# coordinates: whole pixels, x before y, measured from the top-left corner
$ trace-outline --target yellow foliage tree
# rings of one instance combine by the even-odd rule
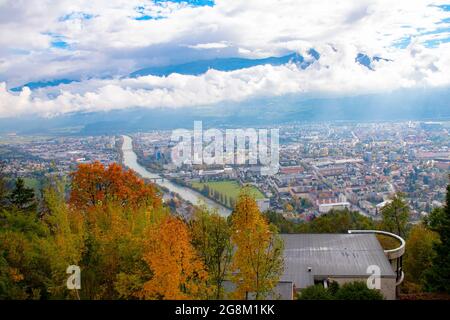
[[[98,298],[109,299],[120,298],[124,299],[135,298],[145,282],[151,277],[151,271],[149,267],[143,260],[146,247],[148,234],[154,230],[156,224],[168,214],[166,209],[140,208],[131,209],[119,206],[93,207],[86,215],[89,236],[87,243],[89,251],[84,257],[83,261],[86,265],[84,273],[84,291],[90,299]]]
[[[435,257],[436,253],[433,247],[435,243],[439,242],[439,235],[435,232],[428,229],[421,224],[419,224],[412,227],[407,240],[404,260],[405,278],[405,284],[406,286],[411,283],[417,285],[421,291],[425,281],[425,275],[432,265],[433,258]],[[414,287],[410,285],[409,288]]]
[[[230,240],[231,230],[227,220],[216,212],[211,212],[204,206],[199,206],[195,211],[189,225],[192,237],[192,243],[203,261],[208,273],[208,284],[212,290],[212,296],[209,298],[220,299],[224,297],[224,290],[222,284],[229,272],[232,257],[233,247]]]
[[[85,231],[84,216],[79,211],[71,209],[66,203],[64,197],[64,187],[62,181],[54,181],[54,185],[48,186],[44,191],[44,201],[47,212],[43,215],[42,220],[49,232],[49,236],[39,239],[39,245],[44,254],[48,259],[50,269],[52,274],[51,281],[48,285],[48,291],[55,297],[62,297],[67,296],[66,283],[67,277],[66,270],[69,265],[79,265],[84,251],[85,239]],[[79,298],[78,292],[72,292],[72,298]]]
[[[233,281],[236,285],[235,298],[242,299],[254,298],[255,299],[263,299],[271,293],[276,285],[283,270],[283,244],[281,239],[276,232],[276,228],[270,225],[261,214],[255,200],[250,194],[246,188],[240,195],[231,218],[232,220],[232,234],[231,239],[236,248],[232,262],[234,272]]]

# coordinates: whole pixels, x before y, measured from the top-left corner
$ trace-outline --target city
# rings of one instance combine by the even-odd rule
[[[410,221],[418,221],[425,216],[434,208],[443,206],[448,171],[450,167],[450,122],[386,122],[382,123],[318,123],[292,124],[280,126],[280,168],[276,175],[262,175],[258,165],[185,165],[178,167],[173,164],[170,154],[175,143],[170,140],[172,130],[132,134],[134,150],[138,156],[138,162],[151,172],[159,174],[168,180],[197,191],[228,208],[232,208],[241,187],[245,185],[252,185],[261,211],[272,210],[292,221],[308,221],[331,210],[348,208],[375,219],[380,219],[379,211],[396,191],[404,193],[411,210]],[[5,165],[5,171],[27,179],[30,184],[48,174],[66,175],[76,168],[77,164],[98,161],[106,165],[121,159],[120,148],[122,138],[118,136],[44,137],[20,139],[11,133],[3,138],[0,147],[0,159]]]

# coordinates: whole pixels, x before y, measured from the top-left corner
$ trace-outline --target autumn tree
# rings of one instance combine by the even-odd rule
[[[73,176],[70,204],[65,203],[65,192],[60,184],[52,184],[44,191],[43,208],[39,217],[36,212],[26,212],[15,207],[0,211],[0,298],[30,299],[34,298],[126,299],[135,298],[158,299],[188,299],[209,297],[210,293],[206,287],[208,276],[202,261],[192,244],[189,229],[183,221],[170,215],[168,209],[162,206],[162,202],[154,187],[146,184],[131,171],[126,171],[116,164],[105,168],[97,162],[96,164],[82,166]],[[69,265],[78,265],[81,270],[81,288],[78,292],[68,291],[66,287],[67,275],[65,271]]]
[[[114,163],[106,167],[97,161],[91,164],[81,164],[71,175],[71,190],[69,203],[72,210],[82,212],[84,216],[86,225],[86,231],[85,248],[79,265],[83,269],[81,298],[94,299],[104,299],[127,298],[133,297],[136,293],[148,279],[150,270],[143,260],[144,235],[151,222],[149,217],[162,210],[162,202],[154,185],[147,184],[131,170],[126,170],[121,166]]]
[[[38,248],[33,242],[35,235],[28,234],[15,230],[0,230],[0,299],[20,299],[41,298],[43,290],[45,292],[45,279],[41,277],[38,273],[34,274],[34,271],[39,271],[34,266],[37,261],[38,253]],[[23,215],[23,212],[18,212],[17,215]]]
[[[192,236],[192,242],[203,262],[208,272],[208,285],[213,288],[212,298],[219,299],[223,298],[223,289],[222,284],[229,272],[232,255],[232,247],[230,238],[231,231],[226,219],[222,217],[216,212],[210,213],[205,206],[199,206],[196,210],[192,219],[189,224]]]
[[[44,190],[43,196],[45,205],[47,209],[45,213],[42,217],[42,222],[48,230],[47,236],[38,240],[42,254],[46,259],[51,276],[47,284],[47,289],[53,298],[61,298],[70,297],[80,299],[78,292],[69,292],[66,287],[67,276],[66,271],[67,267],[71,265],[80,265],[81,260],[85,249],[85,238],[86,238],[84,217],[81,212],[71,209],[66,203],[64,197],[64,185],[62,181],[55,181],[47,186]]]
[[[30,299],[49,298],[48,294],[46,284],[50,276],[47,266],[46,259],[42,253],[39,241],[48,234],[47,230],[40,220],[37,219],[37,214],[33,212],[26,212],[13,207],[6,210],[0,211],[0,299]]]
[[[139,296],[145,299],[168,299],[170,300],[203,298],[208,295],[205,285],[207,278],[207,273],[201,260],[191,243],[189,231],[185,223],[178,218],[170,216],[166,216],[149,231],[146,240],[146,250],[143,256],[144,261],[148,264],[152,272],[151,278],[144,284]]]
[[[264,299],[271,293],[276,285],[283,270],[283,244],[281,239],[277,233],[276,228],[268,223],[261,214],[255,200],[251,195],[248,189],[244,188],[239,197],[231,217],[232,231],[232,243],[235,247],[235,252],[233,257],[232,268],[234,274],[233,281],[236,285],[235,297],[242,299],[246,298],[250,298],[250,295],[256,299]]]
[[[143,259],[148,233],[161,218],[168,214],[168,210],[162,206],[162,201],[154,185],[147,184],[131,170],[126,170],[119,165],[113,164],[106,168],[98,162],[92,164],[80,165],[77,171],[72,174],[72,191],[70,197],[71,208],[83,212],[86,224],[86,232],[85,249],[80,264],[83,271],[81,297],[91,299],[99,299],[136,298],[144,283],[150,279],[151,273],[149,266]]]
[[[392,232],[400,236],[404,237],[406,232],[406,226],[408,222],[410,213],[408,204],[405,202],[403,194],[398,193],[393,196],[390,202],[381,209],[382,219],[382,228],[387,231]]]
[[[425,282],[425,277],[426,271],[432,266],[432,262],[436,253],[433,248],[434,244],[439,241],[439,236],[433,231],[427,229],[420,223],[412,228],[406,241],[406,247],[404,260],[405,278],[405,284],[413,283],[420,289],[422,288]]]
[[[70,203],[79,209],[86,210],[95,206],[105,206],[112,205],[124,207],[135,208],[152,206],[156,208],[161,207],[161,199],[156,188],[153,184],[147,184],[131,170],[125,170],[118,164],[114,163],[106,167],[98,161],[91,164],[80,164],[77,170],[71,174],[72,181],[71,186]]]

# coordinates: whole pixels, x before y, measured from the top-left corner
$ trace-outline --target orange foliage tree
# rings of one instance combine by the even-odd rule
[[[144,260],[149,266],[152,271],[152,278],[144,284],[141,292],[140,297],[146,299],[168,299],[172,300],[185,299],[196,299],[208,296],[207,289],[205,285],[207,278],[207,273],[201,260],[192,245],[188,229],[185,223],[178,218],[171,216],[166,216],[148,232],[147,238],[147,249],[143,256]]]
[[[120,164],[113,163],[106,167],[98,161],[90,164],[80,164],[77,170],[71,174],[72,181],[71,186],[70,203],[79,209],[86,210],[95,206],[104,206],[111,205],[131,208],[148,207],[150,206],[156,208],[161,207],[161,199],[158,195],[156,187],[152,184],[146,184],[142,179],[137,176],[133,170],[124,170]]]
[[[154,224],[153,217],[166,214],[166,210],[162,205],[162,200],[158,191],[153,184],[147,184],[131,170],[127,170],[115,162],[107,167],[98,162],[90,164],[79,165],[77,171],[72,173],[70,201],[71,207],[83,213],[86,223],[87,232],[86,247],[81,265],[83,270],[82,285],[82,298],[94,299],[101,298],[111,299],[120,298],[133,298],[145,282],[149,279],[151,272],[143,258],[145,239],[148,229]]]
[[[96,206],[85,214],[88,228],[87,251],[83,260],[84,274],[82,279],[83,292],[89,300],[98,298],[107,299],[125,299],[136,298],[137,294],[142,288],[143,284],[151,278],[152,273],[148,265],[143,259],[143,255],[146,251],[147,236],[150,230],[154,230],[154,225],[164,216],[168,214],[166,209],[159,210],[142,208],[136,209],[131,209],[109,206],[105,208]]]

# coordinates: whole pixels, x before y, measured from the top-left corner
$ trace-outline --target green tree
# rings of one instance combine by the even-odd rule
[[[37,215],[14,208],[11,208],[0,212],[0,299],[17,299],[48,298],[47,285],[48,281],[51,276],[46,258],[42,253],[40,243],[40,239],[48,235],[48,230],[42,222],[37,219]]]
[[[447,187],[446,204],[443,210],[444,214],[439,218],[439,223],[434,226],[440,238],[440,242],[434,244],[434,248],[436,255],[433,260],[433,266],[427,271],[426,278],[426,289],[430,291],[450,293],[450,183]]]
[[[446,215],[445,208],[446,207],[442,208],[436,208],[431,211],[423,220],[423,221],[427,228],[431,230],[436,231],[440,228],[445,220]]]
[[[298,295],[298,300],[332,300],[334,299],[333,295],[330,290],[326,289],[323,285],[319,284],[311,286],[310,286],[304,289],[302,289]]]
[[[262,213],[269,222],[277,227],[281,234],[282,233],[296,233],[300,231],[301,229],[301,224],[288,220],[281,215],[281,214],[274,211],[268,210],[266,212]]]
[[[308,223],[302,225],[302,232],[319,233],[345,233],[351,229],[373,229],[374,225],[373,220],[369,218],[362,215],[355,211],[344,210],[340,211],[332,211],[326,214],[320,216]]]
[[[405,202],[403,194],[398,193],[393,196],[390,203],[386,205],[381,209],[382,217],[382,228],[387,231],[394,233],[400,236],[404,237],[406,232],[406,226],[408,222],[410,213],[408,204]]]
[[[335,299],[340,300],[383,300],[384,298],[380,291],[373,289],[369,289],[366,283],[361,281],[354,281],[356,282],[351,282],[343,284],[337,291],[335,295]]]
[[[11,205],[20,210],[29,211],[34,211],[37,206],[35,197],[34,190],[25,186],[25,181],[21,178],[16,179],[15,187],[10,194],[9,199]]]
[[[192,242],[198,253],[202,259],[208,273],[208,283],[213,289],[213,298],[220,299],[224,297],[222,284],[229,272],[231,261],[233,247],[230,240],[231,232],[227,220],[215,212],[210,213],[205,206],[197,207],[189,226],[192,236]]]
[[[0,162],[0,210],[6,207],[6,201],[8,197],[8,192],[6,178],[4,171],[4,163]]]
[[[433,247],[435,243],[439,241],[439,237],[437,233],[426,228],[420,224],[412,228],[406,242],[406,247],[404,259],[405,278],[405,282],[410,282],[422,287],[425,281],[425,273],[432,265],[432,261],[436,254]]]
[[[368,288],[365,282],[359,281],[345,283],[345,284],[341,286],[336,282],[332,281],[330,284],[329,288],[324,288],[324,286],[320,284],[314,285],[301,290],[298,296],[298,300],[383,300],[384,298],[380,291],[373,289]]]

